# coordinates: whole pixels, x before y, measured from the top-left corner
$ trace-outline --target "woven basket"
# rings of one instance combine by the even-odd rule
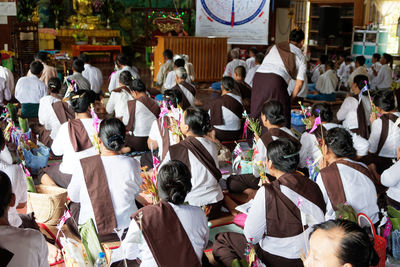
[[[66,267],[81,267],[67,254],[69,253],[66,253],[65,249],[62,249],[62,251],[64,258],[64,262]],[[105,257],[107,264],[107,266],[110,266],[111,258],[112,251],[111,250],[107,245],[103,244],[102,246],[105,253]],[[83,253],[84,253],[84,249],[82,245],[81,244],[82,252]]]
[[[38,185],[36,187],[37,193],[28,192],[27,212],[34,212],[36,221],[47,224],[52,225],[57,225],[65,210],[66,209],[65,204],[67,200],[67,190],[59,187],[51,186]]]

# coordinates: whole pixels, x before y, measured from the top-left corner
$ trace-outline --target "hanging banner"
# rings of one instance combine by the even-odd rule
[[[268,35],[269,10],[270,0],[197,0],[196,21],[196,36],[208,36],[229,37],[228,43],[233,44],[252,44],[267,45]]]

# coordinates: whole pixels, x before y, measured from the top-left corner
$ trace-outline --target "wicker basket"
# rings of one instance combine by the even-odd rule
[[[62,251],[64,258],[64,262],[66,267],[80,267],[66,252],[65,249],[62,249]],[[111,258],[112,251],[111,250],[107,245],[103,244],[102,246],[105,253],[105,257],[107,264],[107,266],[110,266]],[[84,253],[84,249],[82,245],[81,244],[82,252],[83,253]]]
[[[36,187],[37,193],[32,193],[28,192],[27,212],[34,212],[36,221],[47,224],[52,225],[57,225],[65,210],[66,209],[65,204],[67,200],[67,190],[59,187],[51,186],[38,185]]]

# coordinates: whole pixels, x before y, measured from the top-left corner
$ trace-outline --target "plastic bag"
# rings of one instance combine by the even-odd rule
[[[400,232],[397,230],[396,230],[392,232],[392,250],[393,256],[396,260],[400,260]]]
[[[25,160],[26,167],[30,169],[33,174],[37,174],[40,168],[43,168],[47,166],[48,162],[50,149],[44,146],[40,146],[39,148],[35,148],[30,150],[23,149],[23,153]]]
[[[90,261],[93,265],[96,260],[99,254],[99,252],[103,252],[96,229],[94,225],[93,219],[90,219],[80,226],[79,224],[79,233],[81,237],[82,243],[84,247],[89,261]]]

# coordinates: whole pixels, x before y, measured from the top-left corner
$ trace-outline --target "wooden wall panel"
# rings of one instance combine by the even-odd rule
[[[185,54],[189,56],[189,60],[193,65],[195,73],[195,82],[209,82],[221,80],[227,61],[227,38],[223,37],[210,38],[206,37],[188,37],[158,36],[158,42],[154,54],[154,75],[153,80],[155,80],[160,67],[164,62],[162,54],[165,49],[169,49],[173,51],[174,54]]]

